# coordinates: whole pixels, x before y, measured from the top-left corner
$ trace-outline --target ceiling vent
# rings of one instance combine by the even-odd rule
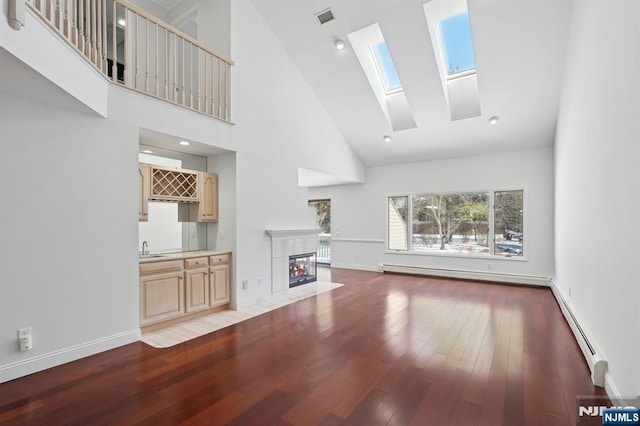
[[[333,20],[334,16],[330,9],[326,9],[326,10],[320,12],[316,14],[316,16],[321,24],[324,24]]]

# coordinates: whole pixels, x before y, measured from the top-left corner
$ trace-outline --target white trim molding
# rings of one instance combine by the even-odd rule
[[[579,316],[569,301],[562,296],[561,292],[553,280],[551,280],[551,288],[555,298],[568,324],[569,325],[591,371],[591,376],[593,384],[597,386],[604,387],[608,391],[615,388],[612,383],[608,390],[605,381],[605,377],[610,377],[606,374],[607,366],[607,362],[604,357],[602,352],[598,347],[593,336],[580,321]],[[613,400],[613,395],[610,395]]]
[[[339,238],[341,237],[335,238],[336,237],[332,238],[332,242],[341,242],[362,243],[368,243],[383,244],[386,242],[383,240],[379,239],[375,239],[353,238]]]
[[[131,330],[51,352],[39,355],[20,361],[0,366],[0,383],[2,383],[37,372],[96,354],[128,344],[139,341],[141,337],[141,330],[137,328]]]
[[[279,230],[271,229],[267,229],[266,232],[273,239],[287,239],[299,237],[306,237],[310,235],[314,235],[317,236],[320,232],[320,228],[310,228],[308,229],[277,229]]]
[[[466,270],[436,268],[388,264],[382,263],[378,268],[383,272],[390,272],[451,278],[465,279],[481,281],[499,282],[509,284],[516,284],[549,287],[551,279],[548,277],[507,273],[485,272]]]

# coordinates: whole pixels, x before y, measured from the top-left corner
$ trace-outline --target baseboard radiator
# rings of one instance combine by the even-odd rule
[[[576,339],[577,342],[590,368],[592,381],[595,386],[605,387],[605,374],[607,367],[607,362],[603,357],[592,339],[589,338],[588,334],[581,325],[566,301],[561,295],[553,283],[551,288],[559,306]]]
[[[504,273],[486,272],[451,269],[412,266],[388,264],[380,264],[378,269],[382,272],[398,273],[441,277],[505,283],[540,286],[550,287],[550,278],[546,277]]]

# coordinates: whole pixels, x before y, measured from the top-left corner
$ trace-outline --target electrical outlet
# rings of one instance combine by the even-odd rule
[[[487,265],[487,269],[490,270],[491,270],[491,265],[489,262]]]
[[[32,331],[31,327],[26,327],[18,330],[18,335],[19,351],[26,351],[32,349]]]
[[[263,281],[262,278],[258,278],[257,283],[258,286],[261,286]]]
[[[243,281],[242,284],[243,289],[248,289],[248,281]]]

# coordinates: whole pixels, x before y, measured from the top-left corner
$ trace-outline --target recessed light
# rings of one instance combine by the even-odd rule
[[[145,149],[141,152],[147,154],[152,154],[153,152],[151,150]]]
[[[387,142],[391,142],[392,139],[391,136],[387,135],[386,134],[383,138],[384,141]]]
[[[339,50],[343,50],[345,47],[345,42],[343,40],[339,39],[338,38],[335,42],[335,47]]]
[[[184,141],[180,141],[179,144],[183,146],[190,146],[190,142],[186,141],[182,140]]]
[[[489,123],[493,125],[497,124],[499,120],[499,117],[495,116],[493,116],[489,119]]]
[[[118,19],[117,23],[121,26],[125,26],[126,24],[126,23],[125,19],[121,18],[119,19]]]

